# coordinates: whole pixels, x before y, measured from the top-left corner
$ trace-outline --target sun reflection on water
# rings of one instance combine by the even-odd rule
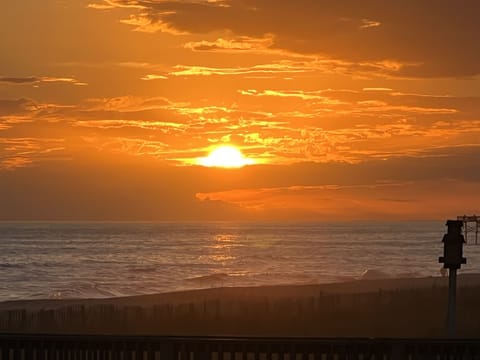
[[[236,242],[238,235],[227,233],[220,233],[222,234],[217,234],[213,237],[214,243],[208,247],[212,250],[212,254],[208,255],[210,259],[216,262],[225,263],[236,260],[238,258],[232,254],[232,248],[233,248],[239,245]]]
[[[223,255],[211,255],[210,258],[215,261],[220,262],[225,262],[231,260],[235,260],[236,258],[235,256]]]
[[[215,236],[215,240],[221,242],[231,242],[236,241],[234,240],[238,238],[238,235],[228,234],[218,234]]]

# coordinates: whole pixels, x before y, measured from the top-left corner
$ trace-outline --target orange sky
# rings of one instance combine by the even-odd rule
[[[294,0],[25,0],[0,3],[0,220],[269,220],[444,219],[466,213],[480,213],[480,12],[478,0],[451,1],[443,0]],[[209,168],[193,164],[220,145],[234,145],[256,164],[237,169]]]

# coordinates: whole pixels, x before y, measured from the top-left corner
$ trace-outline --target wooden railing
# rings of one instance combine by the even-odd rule
[[[144,360],[279,360],[360,360],[441,359],[480,359],[480,340],[452,339],[392,339],[358,338],[255,338],[237,337],[233,338],[221,337],[168,337],[89,335],[72,335],[0,334],[0,360]]]

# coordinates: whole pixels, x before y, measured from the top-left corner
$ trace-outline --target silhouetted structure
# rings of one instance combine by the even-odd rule
[[[95,336],[39,335],[0,335],[0,352],[1,360],[28,359],[54,359],[58,360],[75,359],[102,360],[106,359],[151,360],[202,360],[225,359],[235,360],[266,359],[358,359],[369,360],[388,359],[392,360],[411,359],[478,359],[480,352],[480,342],[471,340],[419,339],[325,338],[251,338],[203,337],[169,337],[111,336],[99,335]]]
[[[469,232],[473,232],[475,235],[475,243],[477,246],[478,242],[478,238],[480,223],[480,216],[473,215],[471,216],[464,215],[462,216],[457,216],[457,220],[462,221],[464,226],[465,241],[468,243],[468,236]],[[473,227],[472,225],[471,227],[470,223],[474,223]]]
[[[465,242],[462,232],[463,222],[460,220],[448,220],[446,224],[448,228],[447,232],[444,236],[442,241],[444,244],[444,256],[439,258],[439,262],[444,264],[444,268],[449,268],[449,297],[447,321],[448,335],[453,337],[455,333],[455,322],[456,300],[456,276],[457,269],[460,269],[461,265],[466,263],[466,258],[463,257],[463,245]]]

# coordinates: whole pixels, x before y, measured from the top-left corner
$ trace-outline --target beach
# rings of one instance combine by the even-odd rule
[[[260,286],[250,287],[223,287],[136,296],[96,299],[35,300],[0,302],[0,332],[58,333],[67,334],[109,334],[233,336],[355,337],[445,337],[448,278],[436,277],[417,278],[360,280],[327,284]],[[477,338],[480,333],[480,308],[477,301],[480,297],[480,274],[466,274],[458,276],[457,316],[457,333],[458,337]]]

